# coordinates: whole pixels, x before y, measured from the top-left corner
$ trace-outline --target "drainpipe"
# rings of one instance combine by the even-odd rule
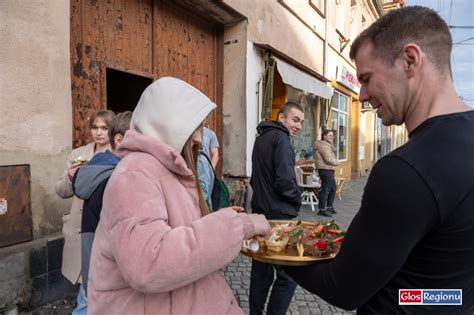
[[[328,71],[327,58],[328,60],[327,54],[328,56],[328,28],[327,1],[324,1],[324,5],[325,25],[325,34],[324,38],[323,55],[323,74],[326,79],[327,77]]]
[[[324,1],[324,5],[325,27],[325,33],[324,37],[323,54],[323,75],[326,79],[328,76],[328,24],[328,0]],[[329,110],[328,107],[328,100],[324,100],[325,108],[324,112],[321,109],[320,113],[325,116],[323,120],[325,124],[324,125],[320,127],[325,127],[327,126],[327,122],[326,118],[328,114],[327,111]],[[324,102],[320,102],[321,106]]]

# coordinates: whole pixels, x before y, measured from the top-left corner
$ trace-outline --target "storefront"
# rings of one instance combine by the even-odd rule
[[[354,178],[360,175],[360,161],[366,158],[365,141],[365,133],[361,130],[365,130],[366,117],[361,117],[360,105],[359,98],[360,84],[357,79],[355,73],[342,64],[337,67],[336,80],[332,82],[334,93],[328,110],[324,111],[324,117],[323,125],[325,129],[330,129],[334,131],[334,150],[336,157],[340,164],[336,172],[336,176],[346,179]]]
[[[263,105],[261,111],[261,119],[276,120],[278,111],[282,105],[288,101],[293,101],[299,104],[303,107],[305,114],[305,120],[298,135],[293,140],[293,147],[295,152],[296,160],[314,160],[314,143],[320,133],[321,104],[327,103],[333,94],[333,89],[325,84],[328,80],[318,74],[318,78],[303,71],[273,55],[269,54],[266,57],[266,63]]]

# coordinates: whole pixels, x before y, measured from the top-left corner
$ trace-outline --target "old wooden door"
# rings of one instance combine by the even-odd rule
[[[74,147],[89,143],[88,119],[95,110],[106,109],[107,86],[106,77],[107,68],[151,78],[155,80],[163,76],[174,76],[191,83],[207,95],[218,105],[217,114],[213,118],[211,125],[221,140],[222,132],[222,77],[220,64],[222,59],[221,27],[208,22],[190,12],[178,8],[172,1],[158,0],[71,0],[71,58],[74,143]]]

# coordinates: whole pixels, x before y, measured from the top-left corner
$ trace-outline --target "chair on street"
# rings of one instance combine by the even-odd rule
[[[314,179],[318,177],[317,176],[313,169],[311,173],[304,172],[302,166],[296,166],[295,169],[297,182],[298,186],[302,189],[301,200],[302,198],[302,205],[310,205],[313,212],[315,211],[315,206],[319,205],[319,201],[314,191],[318,189],[322,186],[319,181]]]
[[[343,178],[337,177],[335,178],[336,184],[336,196],[340,199],[338,200],[342,200],[342,199],[341,195],[342,191],[345,181],[345,179]]]

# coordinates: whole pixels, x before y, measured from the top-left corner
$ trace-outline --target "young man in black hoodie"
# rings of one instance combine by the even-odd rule
[[[304,109],[298,104],[291,101],[282,106],[278,113],[278,121],[262,121],[257,128],[259,135],[255,142],[252,155],[252,174],[250,182],[253,192],[251,203],[253,213],[263,214],[268,219],[291,219],[298,216],[301,203],[301,193],[298,189],[295,172],[295,154],[291,144],[290,137],[294,137],[300,131],[304,118]],[[262,314],[270,286],[273,285],[267,308],[267,314],[285,314],[290,304],[297,285],[280,267],[253,260],[252,263],[249,304],[250,308],[250,314]],[[278,275],[274,282],[274,269]]]
[[[81,239],[82,277],[84,285],[84,289],[87,296],[87,285],[89,269],[89,264],[95,231],[99,222],[104,192],[109,179],[113,171],[120,160],[120,157],[109,151],[97,154],[85,165],[80,168],[76,173],[73,179],[73,187],[75,195],[84,201],[81,225]],[[114,153],[121,144],[126,131],[130,128],[130,122],[133,112],[127,111],[117,114],[114,118],[108,132],[111,146]]]

